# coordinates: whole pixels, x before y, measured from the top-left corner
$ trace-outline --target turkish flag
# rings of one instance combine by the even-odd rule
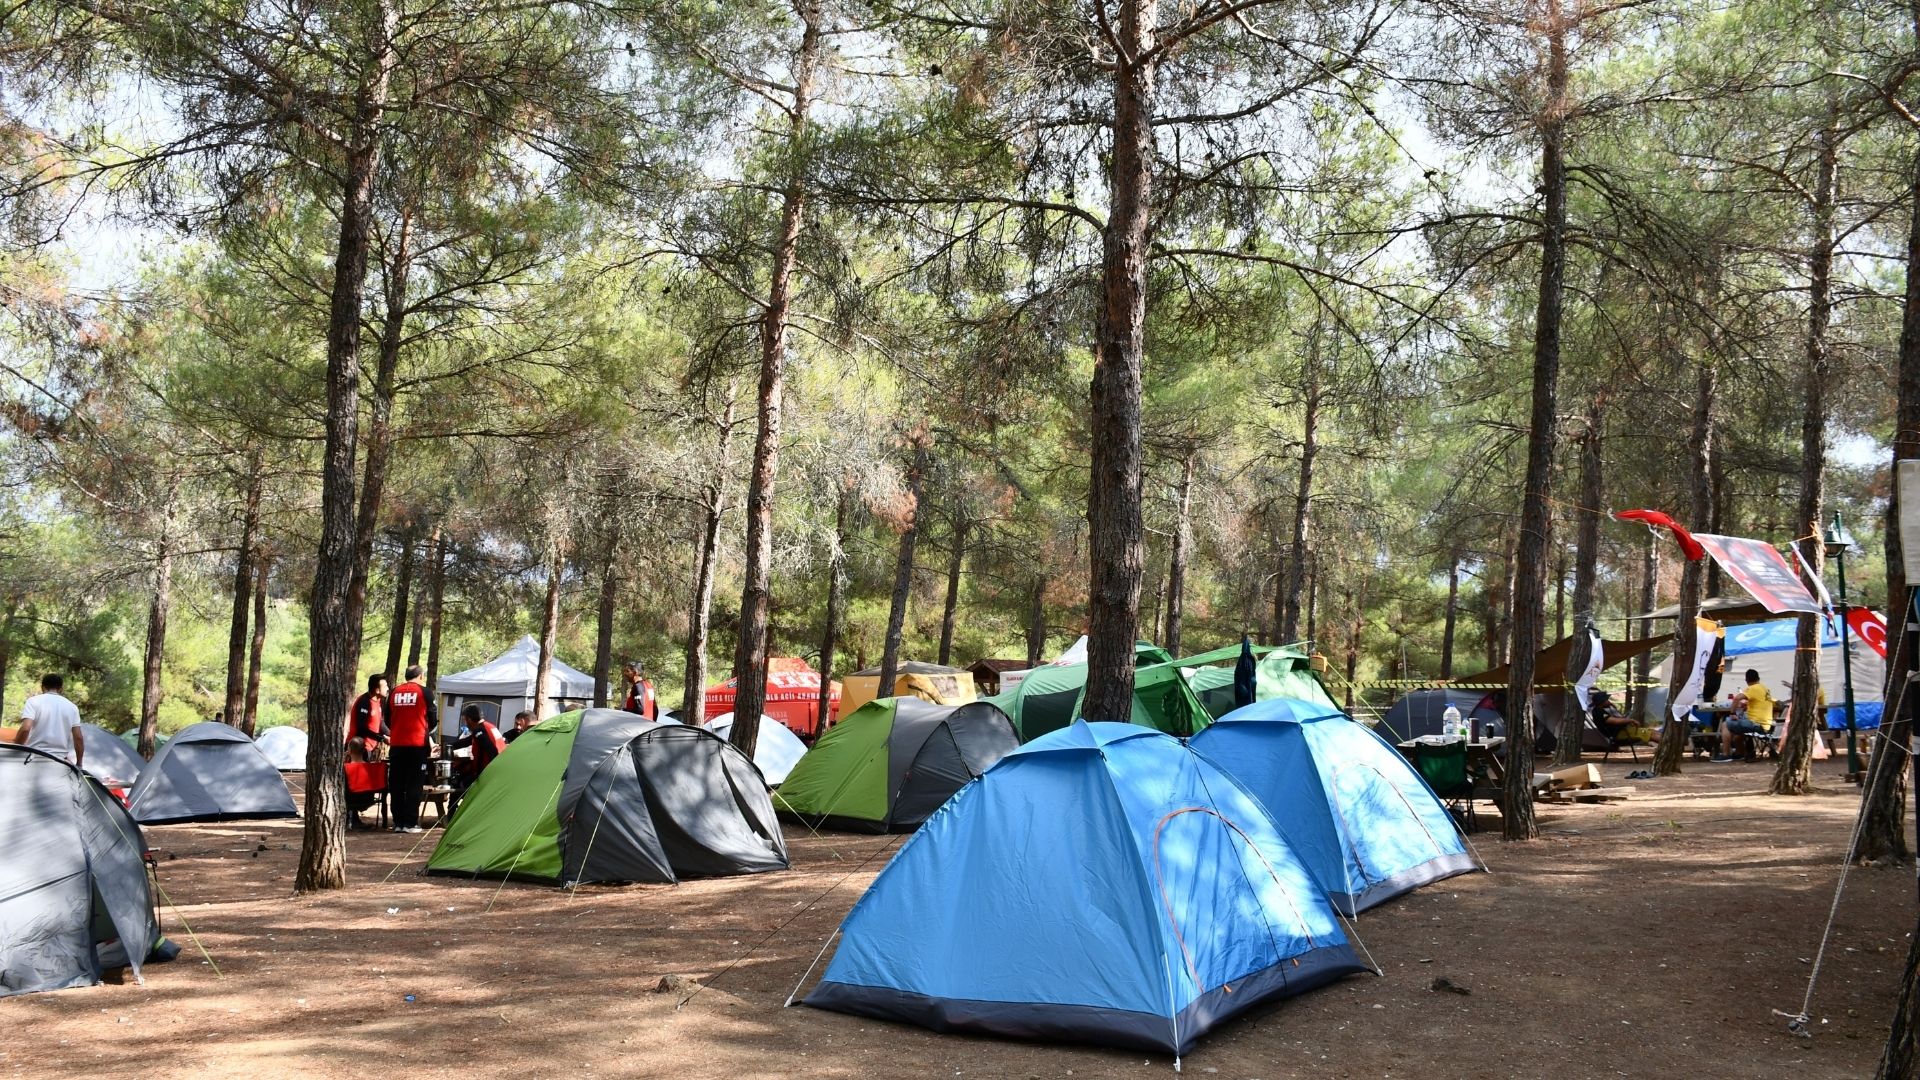
[[[1887,656],[1887,629],[1884,619],[1877,613],[1865,607],[1855,607],[1848,610],[1847,619],[1852,634],[1862,640],[1883,659]]]

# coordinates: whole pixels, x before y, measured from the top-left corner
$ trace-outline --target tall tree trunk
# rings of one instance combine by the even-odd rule
[[[557,539],[549,539],[547,564],[548,582],[546,588],[536,673],[534,702],[532,707],[533,721],[537,724],[547,717],[547,703],[551,693],[550,681],[553,661],[557,646],[557,629],[561,580],[564,569],[563,549]]]
[[[843,482],[837,500],[833,546],[829,562],[829,585],[820,656],[820,686],[817,701],[816,734],[826,731],[831,721],[831,682],[836,650],[844,617],[843,611],[847,581],[845,548],[851,500],[851,493]]]
[[[407,636],[409,608],[415,557],[415,536],[412,528],[408,527],[401,532],[401,547],[398,557],[394,599],[388,645],[382,670],[397,683],[402,677],[401,659]]]
[[[767,305],[762,315],[760,373],[757,402],[757,428],[746,499],[746,544],[739,631],[735,659],[736,699],[730,742],[750,758],[754,755],[765,701],[770,634],[772,531],[772,509],[777,472],[789,314],[807,193],[802,160],[817,66],[823,45],[819,9],[809,0],[800,6],[805,26],[793,66],[792,108],[788,114],[787,151],[790,157],[770,275]]]
[[[1281,593],[1280,615],[1277,627],[1276,644],[1290,643],[1296,639],[1310,538],[1314,472],[1318,451],[1318,430],[1323,398],[1320,372],[1323,314],[1317,313],[1309,334],[1308,349],[1303,372],[1304,407],[1302,417],[1303,430],[1299,471],[1292,505],[1290,559]]]
[[[1309,551],[1306,617],[1306,641],[1310,643],[1317,642],[1317,602],[1319,578],[1319,567],[1317,554]]]
[[[1912,1080],[1920,1075],[1920,932],[1914,932],[1911,936],[1909,951],[1896,1002],[1887,1042],[1875,1074],[1875,1080]]]
[[[685,655],[684,682],[681,716],[683,722],[697,726],[704,722],[708,646],[719,533],[726,509],[725,498],[727,482],[731,474],[731,453],[737,402],[737,383],[730,383],[720,424],[713,468],[705,490],[702,526],[699,543]]]
[[[1912,703],[1886,716],[1876,737],[1865,789],[1862,828],[1857,850],[1857,859],[1906,861],[1910,856],[1905,835],[1906,755],[1898,749],[1910,746]],[[1899,349],[1892,468],[1897,472],[1899,461],[1920,459],[1920,151],[1916,149],[1909,186],[1912,207],[1907,242],[1906,289]],[[1909,590],[1920,583],[1905,579],[1904,554],[1898,524],[1904,508],[1895,482],[1884,525],[1884,542],[1890,647],[1883,701],[1897,704],[1910,690],[1909,675],[1919,667],[1920,645],[1910,625],[1914,616]],[[1920,1037],[1920,1030],[1908,1029],[1906,1062],[1920,1062],[1912,1040]],[[1913,997],[1914,958],[1910,957],[1907,996]],[[1911,1064],[1906,1074],[1911,1076],[1917,1069]]]
[[[447,534],[436,526],[429,579],[427,644],[425,682],[436,726],[442,726],[445,720],[440,715],[439,694],[437,686],[441,648],[447,554],[449,545]]]
[[[1708,532],[1715,534],[1724,534],[1726,509],[1730,495],[1725,476],[1725,460],[1727,456],[1724,452],[1713,455],[1710,480],[1710,485],[1713,496],[1713,507],[1708,522]],[[1723,590],[1723,573],[1717,562],[1708,559],[1705,574],[1704,596],[1710,598],[1721,597]]]
[[[1555,584],[1555,642],[1567,638],[1566,609],[1567,592],[1566,587],[1566,556],[1563,548],[1556,551],[1554,564]]]
[[[610,515],[602,564],[598,607],[596,617],[596,642],[594,668],[594,708],[609,707],[612,663],[612,645],[620,579],[618,570],[622,532],[618,515]]]
[[[1557,439],[1557,382],[1559,377],[1567,228],[1566,173],[1563,151],[1568,85],[1567,23],[1559,0],[1547,0],[1545,31],[1548,37],[1547,99],[1541,119],[1541,182],[1544,218],[1538,308],[1536,313],[1528,458],[1514,575],[1503,820],[1506,839],[1523,840],[1538,836],[1531,791],[1534,731],[1532,692],[1544,614],[1543,578],[1550,528],[1552,468]]]
[[[360,94],[343,183],[327,333],[327,402],[322,470],[321,533],[310,602],[310,668],[307,701],[309,745],[303,844],[294,890],[304,893],[342,887],[346,883],[344,754],[348,714],[353,699],[359,640],[359,613],[354,606],[356,526],[355,515],[355,468],[360,387],[361,298],[366,277],[374,180],[378,170],[382,114],[396,55],[389,40],[376,42],[374,68]],[[391,34],[397,14],[382,4],[384,30]]]
[[[1659,560],[1657,536],[1649,529],[1644,540],[1641,576],[1640,612],[1651,612],[1657,604],[1658,594]],[[1644,719],[1659,720],[1647,715],[1648,684],[1651,673],[1651,652],[1643,652],[1634,662],[1630,714]],[[1652,620],[1638,621],[1640,638],[1651,637],[1655,632]]]
[[[1572,600],[1573,634],[1585,641],[1588,627],[1597,627],[1596,598],[1601,516],[1598,508],[1604,503],[1602,444],[1604,416],[1604,397],[1597,394],[1590,402],[1580,443],[1580,495],[1575,524],[1574,582]],[[1555,760],[1562,765],[1577,764],[1581,758],[1585,719],[1570,692]],[[1568,681],[1576,679],[1579,673],[1569,668]]]
[[[1357,662],[1361,637],[1365,626],[1364,616],[1361,610],[1361,601],[1355,595],[1350,584],[1346,591],[1346,602],[1351,621],[1346,645],[1345,664],[1345,690],[1344,709],[1350,714],[1354,706],[1354,689],[1357,673]]]
[[[422,661],[423,636],[427,604],[418,603],[412,604],[411,629],[406,662],[409,667],[419,665]],[[441,525],[436,521],[429,533],[424,545],[423,552],[429,554],[436,552],[440,543]]]
[[[1182,626],[1184,611],[1184,588],[1189,548],[1191,544],[1190,525],[1192,488],[1197,452],[1190,449],[1184,458],[1181,479],[1176,495],[1177,521],[1171,547],[1167,590],[1167,605],[1165,647],[1175,658],[1182,655]]]
[[[252,598],[253,568],[260,517],[262,481],[257,458],[250,469],[244,504],[241,535],[236,556],[228,646],[228,658],[222,716],[229,725],[245,727],[244,719],[249,612]]]
[[[1454,650],[1459,604],[1460,561],[1458,553],[1450,553],[1448,573],[1448,594],[1444,615],[1442,649],[1440,665],[1440,679],[1452,680],[1454,664]]]
[[[1153,182],[1157,0],[1120,0],[1117,31],[1120,47],[1114,64],[1112,146],[1109,170],[1109,211],[1103,239],[1102,293],[1095,325],[1095,362],[1090,398],[1092,448],[1088,505],[1090,570],[1088,672],[1082,711],[1089,720],[1127,721],[1132,714],[1135,647],[1143,566],[1141,400],[1148,249]]]
[[[244,694],[243,730],[251,738],[258,731],[258,714],[264,653],[267,633],[268,596],[271,556],[263,547],[256,555],[254,562],[254,579],[251,584],[252,624]]]
[[[1690,677],[1697,638],[1697,619],[1705,573],[1704,560],[1683,562],[1675,629],[1668,713],[1662,720],[1662,737],[1655,755],[1654,772],[1660,776],[1679,775],[1690,738],[1690,722],[1673,719],[1671,706]],[[1688,528],[1701,528],[1711,512],[1712,494],[1710,487],[1711,461],[1716,454],[1714,416],[1717,394],[1717,369],[1714,356],[1709,355],[1698,365],[1696,373],[1696,397],[1692,417]]]
[[[952,537],[938,658],[940,665],[950,665],[953,642],[968,533],[970,529],[970,522],[963,507],[956,511]]]
[[[1838,149],[1833,112],[1817,140],[1818,158],[1811,210],[1813,222],[1809,269],[1809,307],[1803,386],[1800,492],[1793,536],[1814,538],[1801,546],[1813,576],[1822,574],[1825,549],[1820,539],[1824,498],[1827,413],[1824,394],[1832,373],[1828,336],[1832,310],[1831,273],[1835,244],[1834,213]],[[1776,795],[1805,795],[1811,778],[1812,747],[1815,729],[1823,725],[1816,703],[1819,692],[1820,618],[1803,614],[1798,621],[1792,700],[1793,722],[1781,744],[1779,760],[1769,792]]]
[[[914,455],[908,478],[908,519],[899,541],[894,581],[879,678],[879,697],[894,697],[896,679],[903,646],[904,622],[910,598],[919,525],[922,518],[921,504],[927,453],[927,436],[923,433],[914,437]]]
[[[171,605],[172,575],[176,494],[171,488],[165,498],[152,571],[148,627],[145,648],[138,748],[143,757],[151,759],[157,748],[157,721],[164,694],[162,682],[164,651]]]
[[[1034,578],[1029,590],[1029,607],[1026,636],[1027,655],[1026,660],[1029,668],[1039,667],[1043,662],[1047,635],[1047,625],[1045,615],[1045,578]]]
[[[355,520],[352,587],[349,598],[349,617],[357,655],[364,628],[364,612],[374,546],[394,438],[392,415],[396,395],[398,364],[404,338],[407,281],[410,273],[411,245],[411,210],[402,213],[392,262],[387,266],[384,293],[384,319],[377,345],[374,378],[368,400],[368,421],[360,440],[364,446],[363,471]]]

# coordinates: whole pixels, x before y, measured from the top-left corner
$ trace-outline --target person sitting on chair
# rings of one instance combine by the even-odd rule
[[[1722,723],[1720,733],[1720,753],[1711,760],[1718,762],[1733,762],[1733,742],[1736,736],[1769,734],[1773,725],[1775,701],[1767,687],[1762,683],[1757,670],[1750,669],[1745,672],[1746,685],[1741,694],[1736,696],[1736,705],[1744,698],[1745,718],[1731,715]]]
[[[465,792],[506,746],[506,742],[495,726],[484,718],[478,706],[470,704],[464,707],[460,715],[461,731],[459,736],[444,743],[448,750],[470,749],[470,757],[456,758],[453,782],[454,790],[449,803],[448,814],[453,814]]]

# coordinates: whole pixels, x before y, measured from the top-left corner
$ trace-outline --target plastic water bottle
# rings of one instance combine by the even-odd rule
[[[1464,727],[1462,715],[1455,705],[1449,703],[1443,714],[1443,735],[1450,737],[1464,737]]]

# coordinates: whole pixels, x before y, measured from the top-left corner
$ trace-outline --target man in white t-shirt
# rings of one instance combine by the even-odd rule
[[[27,699],[22,708],[19,743],[44,751],[78,766],[84,762],[84,734],[78,730],[81,721],[76,706],[62,694],[64,679],[59,673],[48,673],[41,681],[42,693]]]

